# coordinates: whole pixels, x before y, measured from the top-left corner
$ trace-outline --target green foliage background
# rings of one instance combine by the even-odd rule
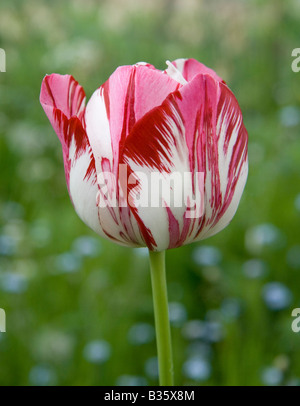
[[[119,247],[96,236],[77,217],[67,194],[60,144],[39,103],[40,85],[45,74],[54,72],[72,74],[86,90],[87,98],[119,66],[146,60],[163,70],[166,61],[182,57],[193,57],[210,67],[223,77],[238,99],[249,135],[249,178],[237,214],[228,228],[208,240],[167,252],[169,299],[172,304],[174,321],[172,327],[176,384],[184,385],[298,385],[300,381],[300,336],[291,329],[292,309],[300,306],[300,240],[299,235],[300,213],[300,74],[292,71],[292,49],[300,47],[300,3],[296,0],[214,0],[208,1],[186,0],[169,1],[147,0],[78,0],[74,1],[0,0],[0,47],[6,50],[6,73],[0,73],[0,306],[6,311],[7,333],[0,333],[0,385],[77,385],[158,384],[152,365],[156,350],[153,334],[153,311],[148,261],[144,251]],[[265,294],[269,282],[279,282],[279,297],[275,296],[275,311]],[[201,246],[207,247],[217,255],[214,259],[207,257]],[[82,240],[89,251],[79,253]],[[208,326],[215,329],[215,335],[206,333]],[[136,338],[136,331],[142,331],[140,341]],[[97,351],[91,351],[91,342]]]

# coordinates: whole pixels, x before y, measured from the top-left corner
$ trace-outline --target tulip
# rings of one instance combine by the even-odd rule
[[[53,74],[43,79],[40,101],[62,145],[65,171],[69,193],[76,211],[81,219],[98,234],[120,244],[134,247],[145,246],[154,251],[161,251],[204,239],[217,233],[227,225],[235,214],[247,177],[247,133],[243,123],[241,111],[233,94],[222,80],[210,69],[193,59],[178,59],[163,72],[148,64],[139,64],[119,67],[104,84],[97,89],[85,107],[85,92],[72,76]],[[187,215],[192,209],[186,205],[164,204],[167,193],[172,193],[172,182],[166,182],[162,195],[157,197],[158,207],[138,205],[136,197],[148,193],[148,181],[155,170],[166,177],[175,172],[180,175],[191,174],[183,192],[190,201],[194,201],[194,211],[203,214],[191,218]],[[108,205],[98,203],[102,196],[98,181],[100,173],[111,173],[114,179],[108,180]],[[128,184],[123,188],[124,181],[135,175],[135,184]],[[127,167],[127,175],[120,177],[120,167]],[[109,199],[113,200],[115,204],[109,204]]]
[[[243,123],[242,114],[235,97],[224,81],[212,70],[193,59],[179,59],[173,62],[167,62],[168,67],[164,72],[147,63],[139,63],[132,66],[121,66],[94,93],[86,106],[84,90],[72,76],[53,74],[45,77],[42,84],[40,101],[62,145],[65,172],[68,190],[75,209],[80,218],[99,235],[119,244],[134,247],[148,246],[150,254],[156,323],[157,330],[168,321],[163,256],[154,256],[165,250],[204,239],[217,233],[227,226],[235,214],[246,182],[248,170],[247,145],[248,135]],[[159,358],[166,354],[170,355],[170,334],[165,331],[165,342],[158,344]],[[171,368],[170,363],[159,372],[166,377],[160,381],[171,384],[166,370]]]

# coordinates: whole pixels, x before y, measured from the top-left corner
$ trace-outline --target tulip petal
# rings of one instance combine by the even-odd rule
[[[132,66],[120,66],[110,77],[94,94],[88,104],[86,117],[87,125],[87,130],[96,159],[97,170],[101,168],[101,161],[103,157],[109,159],[114,170],[117,174],[119,159],[119,151],[124,144],[125,140],[135,123],[144,116],[147,112],[161,104],[168,95],[179,87],[178,83],[166,75],[150,66],[146,65],[136,65]],[[90,132],[90,121],[93,122],[93,130]]]
[[[54,111],[57,110],[61,111],[66,117],[68,119],[75,116],[81,119],[85,106],[85,93],[83,89],[72,76],[68,75],[50,74],[43,79],[40,96],[40,101],[53,127],[61,139],[63,139],[63,134],[59,133],[56,128],[59,130],[59,123],[55,120]]]
[[[133,204],[131,208],[139,224],[149,249],[160,250],[174,247],[205,238],[218,232],[228,224],[236,211],[247,177],[247,133],[243,125],[242,116],[235,97],[225,84],[207,74],[200,74],[177,91],[169,95],[162,105],[151,111],[138,122],[126,140],[121,162],[128,164],[130,173],[136,178],[136,186],[128,188],[129,201]],[[192,191],[188,188],[187,194],[190,199],[196,197],[197,212],[202,215],[193,217],[187,216],[188,208],[184,206],[178,207],[166,204],[165,197],[167,190],[163,193],[159,192],[161,207],[142,207],[136,203],[138,194],[143,195],[149,183],[152,171],[159,171],[169,178],[174,171],[183,174],[190,171],[191,177]],[[201,188],[201,174],[203,174],[203,192],[197,193]]]
[[[66,178],[69,194],[75,209],[80,218],[90,227],[99,234],[105,236],[100,225],[98,217],[98,210],[96,204],[96,198],[98,190],[94,157],[91,148],[85,129],[84,115],[85,111],[85,94],[83,89],[75,80],[72,76],[53,74],[44,78],[41,89],[40,100],[43,108],[60,140],[62,147]]]
[[[69,148],[74,137],[77,148],[74,150],[75,158],[85,151],[88,144],[88,141],[83,127],[84,123],[82,122],[85,108],[85,94],[83,89],[75,80],[71,75],[65,75],[54,74],[45,76],[42,83],[40,95],[40,102],[62,145],[66,178],[69,189],[70,165],[71,158],[69,155]]]
[[[218,76],[214,71],[198,61],[194,59],[187,59],[181,58],[179,59],[174,60],[176,61],[172,61],[172,63],[187,81],[190,82],[193,78],[199,74],[208,75],[215,79],[217,81],[225,83],[223,79]]]
[[[85,93],[72,76],[67,75],[63,76],[56,74],[45,77],[42,84],[40,100],[43,107],[48,117],[62,144],[64,162],[67,184],[70,196],[75,209],[80,218],[91,228],[100,235],[119,243],[119,244],[136,246],[137,244],[131,242],[129,237],[122,232],[122,225],[115,221],[111,222],[111,214],[106,207],[99,209],[97,202],[99,195],[99,189],[97,181],[97,174],[94,154],[86,131],[85,118]],[[140,236],[138,241],[143,242],[137,224],[135,232]],[[131,230],[131,223],[127,224],[128,234]],[[99,118],[97,112],[93,117],[94,121]],[[93,130],[93,125],[90,125],[90,130]],[[111,143],[104,139],[108,145]],[[103,125],[103,121],[99,124]]]
[[[168,98],[162,105],[148,114],[136,124],[126,142],[122,157],[122,163],[128,164],[128,201],[131,209],[137,220],[147,246],[153,250],[162,250],[181,245],[180,241],[184,239],[188,231],[188,225],[192,221],[184,215],[188,210],[184,203],[182,184],[183,174],[189,172],[190,165],[189,160],[189,153],[184,136],[184,126],[180,116]],[[192,199],[193,192],[191,186],[186,194]]]
[[[120,196],[117,185],[119,180],[119,155],[126,138],[137,121],[141,119],[147,112],[161,104],[168,94],[180,87],[178,83],[151,65],[142,63],[131,66],[120,66],[103,85],[95,91],[87,105],[85,118],[86,124],[86,129],[95,160],[97,175],[107,171],[115,175],[107,184],[110,195],[118,197],[116,203],[109,208],[99,207],[99,219],[104,230],[113,238],[117,240],[121,238],[135,245],[145,245],[136,220],[128,207],[119,207]]]

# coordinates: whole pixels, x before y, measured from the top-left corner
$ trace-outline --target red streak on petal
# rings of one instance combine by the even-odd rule
[[[43,83],[44,83],[47,89],[47,91],[52,100],[52,104],[53,108],[56,108],[56,105],[55,98],[52,92],[51,87],[49,83],[51,76],[46,76],[44,79]]]
[[[92,154],[90,163],[85,175],[84,180],[88,180],[93,176],[96,174],[95,160],[93,155]],[[96,181],[96,178],[94,178],[93,183]]]
[[[101,167],[103,172],[110,172],[112,171],[111,166],[110,160],[108,158],[104,157],[103,159],[102,157],[101,163]]]
[[[179,223],[178,222],[174,216],[170,208],[168,207],[166,207],[167,212],[168,216],[169,228],[168,226],[169,234],[169,244],[168,248],[175,248],[178,244],[180,237]]]
[[[131,193],[132,189],[137,187],[137,184],[128,183],[129,177],[134,175],[134,173],[128,165],[127,168],[127,200],[128,206],[126,209],[131,212],[129,214],[128,212],[129,218],[131,213],[133,214],[138,224],[141,235],[145,243],[150,250],[154,250],[154,249],[157,245],[149,228],[147,228],[141,219],[138,214],[138,209],[134,206],[130,204],[130,200],[128,197]]]
[[[119,147],[121,151],[127,137],[130,133],[132,128],[136,122],[134,105],[135,101],[135,83],[136,67],[133,67],[131,72],[129,81],[125,100],[124,111],[123,126],[121,135]]]
[[[109,80],[107,80],[102,86],[103,90],[103,94],[106,110],[106,112],[108,120],[110,120],[110,107],[109,90],[110,92],[109,85]]]
[[[151,167],[151,168],[170,173],[170,166],[173,165],[169,157],[171,142],[176,146],[177,141],[165,117],[171,116],[180,134],[182,130],[178,118],[173,116],[173,111],[176,107],[175,92],[173,96],[170,100],[166,100],[161,106],[149,112],[140,120],[136,123],[127,139],[122,155],[132,159],[138,165]],[[164,161],[169,164],[164,165]]]

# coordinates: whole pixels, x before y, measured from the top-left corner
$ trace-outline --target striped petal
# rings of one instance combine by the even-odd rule
[[[199,74],[208,75],[215,79],[217,81],[225,83],[214,71],[203,64],[194,59],[188,59],[180,58],[182,59],[177,59],[174,61],[172,63],[180,73],[187,82],[190,82],[193,78]],[[170,73],[172,78],[172,73],[173,72],[168,69],[166,71],[169,75],[169,71]]]
[[[96,204],[96,198],[98,190],[94,156],[85,129],[84,112],[85,114],[85,94],[83,89],[75,80],[72,76],[53,74],[45,77],[42,83],[40,98],[41,104],[53,127],[62,145],[65,172],[68,189],[72,202],[76,211],[79,216],[88,226],[101,235],[105,235],[102,230],[98,218],[98,210]]]
[[[120,66],[110,77],[94,94],[88,104],[86,117],[88,134],[95,154],[97,170],[101,168],[101,163],[103,158],[108,159],[115,173],[117,173],[119,160],[119,152],[122,148],[126,138],[131,131],[135,123],[143,117],[148,112],[152,109],[160,105],[168,95],[180,86],[176,81],[150,65],[142,63],[131,66]],[[93,130],[89,131],[92,124]],[[101,153],[104,147],[105,152]]]
[[[107,178],[107,184],[110,196],[116,196],[115,205],[99,207],[99,220],[102,227],[109,237],[118,242],[134,245],[145,245],[135,218],[120,195],[118,187],[119,177],[119,155],[126,138],[136,123],[149,111],[162,103],[169,93],[177,89],[181,85],[149,64],[141,63],[132,66],[121,66],[111,76],[93,95],[87,105],[86,112],[86,129],[95,160],[97,175],[106,172],[115,175]],[[104,199],[100,190],[99,200]]]
[[[177,91],[169,95],[162,105],[145,115],[135,127],[125,143],[122,159],[129,167],[129,172],[136,180],[135,185],[128,188],[129,199],[132,204],[132,210],[138,222],[149,248],[155,250],[171,248],[213,235],[225,227],[234,215],[247,178],[247,133],[243,125],[241,112],[235,98],[226,85],[208,74],[200,74]],[[166,204],[164,193],[160,193],[160,207],[142,207],[136,203],[137,197],[148,192],[144,189],[151,183],[150,178],[153,171],[159,171],[169,178],[174,170],[182,174],[190,173],[191,181],[187,183],[185,195],[196,201],[196,213],[201,215],[192,217],[186,215],[190,209],[186,206],[178,207],[174,204]]]
[[[54,74],[45,76],[42,83],[40,97],[40,101],[43,108],[62,145],[66,178],[69,189],[70,164],[69,149],[74,136],[76,139],[76,156],[85,150],[87,141],[82,121],[85,107],[85,93],[83,89],[75,80],[71,75],[63,75]]]

